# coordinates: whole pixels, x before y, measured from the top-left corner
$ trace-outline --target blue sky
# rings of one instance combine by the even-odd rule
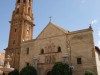
[[[100,48],[100,38],[99,40],[100,36],[100,0],[34,0],[33,5],[34,21],[34,22],[36,26],[34,28],[34,37],[35,39],[37,35],[38,37],[38,35],[48,23],[50,19],[49,18],[51,15],[52,17],[52,22],[57,25],[67,30],[74,31],[82,29],[85,29],[89,27],[89,24],[93,24],[92,25],[94,32],[94,37],[95,45],[98,45]],[[15,1],[17,0],[0,0],[0,36],[1,34],[0,39],[0,51],[1,51],[7,47],[8,43],[10,27],[9,21],[11,20],[13,9],[14,11],[15,5]]]

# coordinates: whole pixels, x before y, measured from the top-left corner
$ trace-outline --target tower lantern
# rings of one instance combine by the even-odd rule
[[[17,13],[22,14],[26,14],[32,16],[32,6],[33,0],[16,0],[16,4],[15,13],[16,13],[19,14]]]

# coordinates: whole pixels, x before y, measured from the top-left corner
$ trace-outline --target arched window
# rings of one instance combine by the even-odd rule
[[[29,34],[29,30],[27,30],[27,34]]]
[[[26,49],[26,54],[29,55],[29,48]]]
[[[26,0],[23,0],[23,3],[26,3]]]
[[[29,0],[29,6],[31,2],[31,1],[32,0]]]
[[[41,49],[41,54],[44,54],[44,49]]]
[[[30,6],[28,9],[28,14],[30,14]]]
[[[20,0],[18,0],[17,3],[20,3]]]
[[[30,65],[29,62],[26,62],[26,66],[29,66]]]
[[[58,52],[61,52],[61,47],[58,47]]]
[[[16,33],[17,29],[15,29],[15,31]]]
[[[82,58],[77,58],[77,64],[82,64]]]
[[[27,24],[27,34],[29,34],[30,28]]]
[[[19,8],[16,9],[16,14],[20,13],[19,12]]]
[[[15,40],[14,39],[13,44],[15,44]]]

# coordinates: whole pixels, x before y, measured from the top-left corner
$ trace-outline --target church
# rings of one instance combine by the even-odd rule
[[[33,0],[16,0],[16,4],[15,9],[13,12],[11,21],[10,22],[10,32],[8,46],[6,49],[6,58],[9,54],[12,60],[11,62],[10,60],[10,65],[16,69],[20,70],[19,71],[24,67],[28,65],[34,66],[37,70],[38,71],[38,75],[51,75],[51,70],[55,62],[63,62],[68,64],[72,67],[72,71],[73,75],[84,75],[85,71],[86,70],[90,70],[94,72],[95,74],[96,75],[100,75],[100,52],[98,48],[96,47],[95,47],[93,35],[93,30],[91,26],[85,29],[74,31],[72,31],[66,30],[58,26],[51,22],[49,22],[45,28],[43,30],[37,37],[38,38],[33,39],[33,36],[34,32],[33,32],[35,24],[34,23],[34,16],[32,12],[32,8]]]

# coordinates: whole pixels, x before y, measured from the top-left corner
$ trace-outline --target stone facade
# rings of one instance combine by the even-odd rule
[[[97,67],[98,75],[100,75],[100,50],[97,46],[95,49],[96,49],[95,54],[95,58]]]
[[[9,40],[8,48],[6,50],[6,56],[9,55],[11,56],[12,60],[10,63],[12,68],[13,67],[19,70],[28,65],[30,65],[34,66],[37,70],[39,75],[50,75],[47,73],[50,73],[53,65],[54,65],[55,62],[63,62],[67,63],[71,66],[73,66],[73,75],[84,75],[85,70],[92,70],[96,75],[100,75],[100,64],[99,66],[100,61],[98,58],[99,53],[95,50],[95,47],[93,37],[93,31],[91,25],[89,28],[81,30],[73,31],[65,30],[62,28],[50,22],[47,25],[39,35],[36,39],[32,39],[33,30],[34,24],[33,20],[32,7],[32,0],[16,0],[16,6],[12,16],[10,33]]]
[[[65,62],[74,66],[73,73],[73,75],[84,75],[85,70],[92,70],[96,75],[100,75],[98,71],[97,73],[97,69],[100,70],[99,67],[98,65],[97,67],[97,63],[96,59],[98,59],[97,55],[96,54],[94,43],[93,36],[93,31],[91,27],[90,27],[86,29],[70,32],[71,31],[66,31],[63,29],[57,26],[50,22],[46,27],[40,34],[36,39],[25,42],[22,44],[21,45],[21,49],[20,66],[20,70],[28,63],[33,66],[37,69],[38,69],[38,73],[41,75],[47,75],[48,71],[51,71],[52,67],[53,66],[55,62]],[[65,58],[63,58],[64,53],[69,55]],[[82,59],[81,60],[81,63],[78,63],[78,58]],[[27,54],[27,49],[29,49],[29,54]],[[59,50],[59,46],[61,50],[60,52]],[[37,58],[37,60],[35,59],[34,61],[34,58]],[[99,63],[99,60],[98,61]]]

